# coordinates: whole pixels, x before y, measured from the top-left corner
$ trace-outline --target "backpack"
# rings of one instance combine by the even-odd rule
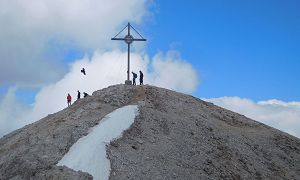
[[[137,78],[137,74],[135,73],[133,73],[133,77],[136,78]]]

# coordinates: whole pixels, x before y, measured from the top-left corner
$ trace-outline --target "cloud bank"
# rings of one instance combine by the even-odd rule
[[[132,0],[128,1],[118,0],[111,1],[101,0],[38,0],[29,0],[25,1],[19,0],[2,0],[0,3],[0,60],[0,65],[1,69],[0,74],[0,83],[16,84],[19,86],[42,86],[50,82],[54,82],[61,78],[65,71],[64,66],[54,54],[53,48],[59,51],[67,51],[69,47],[92,52],[97,48],[102,49],[114,47],[109,39],[127,22],[141,23],[143,19],[148,14],[147,5],[151,1],[145,0]],[[55,69],[55,71],[47,71],[50,69]],[[56,52],[60,55],[64,52]]]
[[[255,102],[249,99],[245,99],[238,97],[223,97],[219,98],[206,99],[206,100],[224,108],[237,112],[255,120],[259,121],[270,126],[278,129],[300,138],[300,102],[286,102],[278,100],[273,99],[271,100]]]
[[[30,108],[31,107],[22,104],[18,102],[18,101],[15,94],[17,89],[16,87],[11,87],[8,91],[6,95],[0,99],[0,137],[5,134],[6,134],[18,128],[23,126],[27,123],[20,117],[24,117],[28,115]]]
[[[127,52],[123,52],[118,50],[102,52],[96,51],[91,58],[87,56],[72,63],[69,68],[69,72],[60,80],[54,83],[45,86],[37,93],[33,107],[20,108],[20,112],[16,113],[11,111],[16,107],[21,106],[15,99],[13,89],[8,93],[2,102],[0,102],[0,106],[7,107],[0,112],[0,124],[2,125],[0,128],[0,136],[5,134],[8,132],[7,127],[12,127],[10,130],[22,127],[25,124],[31,123],[51,113],[54,113],[67,107],[66,97],[69,92],[75,100],[77,96],[77,90],[90,94],[94,91],[101,89],[110,85],[123,83],[127,77]],[[187,93],[191,93],[196,90],[198,83],[198,78],[196,70],[189,64],[185,60],[181,58],[178,52],[174,51],[170,51],[166,53],[159,53],[152,58],[151,60],[146,53],[131,53],[131,71],[138,72],[140,69],[144,74],[144,84],[149,84],[163,87]],[[84,67],[86,70],[86,77],[79,71]]]

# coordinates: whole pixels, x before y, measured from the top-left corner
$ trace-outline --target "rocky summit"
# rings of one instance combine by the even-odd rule
[[[91,175],[85,172],[76,171],[65,166],[56,165],[69,150],[72,145],[80,138],[88,134],[89,130],[96,125],[109,113],[121,107],[132,104],[138,105],[139,112],[130,128],[125,131],[122,137],[111,142],[106,149],[111,164],[110,179],[122,180],[127,179],[185,179],[189,180],[214,179],[300,179],[300,139],[233,112],[191,96],[165,89],[151,86],[115,85],[95,92],[90,96],[76,101],[72,106],[15,131],[0,139],[0,180],[9,179],[13,180],[42,179],[68,179],[72,180],[93,179]]]

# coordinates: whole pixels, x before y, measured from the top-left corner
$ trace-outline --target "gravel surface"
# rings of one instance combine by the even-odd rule
[[[130,104],[134,104],[136,101],[137,91],[134,86],[117,85],[94,92],[93,95],[76,101],[70,108],[67,108],[57,113],[48,115],[48,116],[32,124],[28,125],[9,134],[0,139],[0,180],[15,179],[68,179],[72,180],[79,179],[91,179],[91,176],[81,172],[76,172],[66,167],[57,169],[56,163],[66,154],[71,146],[81,137],[87,134],[90,128],[98,124],[101,119],[106,115],[118,108]]]
[[[111,142],[107,149],[107,154],[110,159],[112,168],[110,179],[219,179],[300,179],[300,140],[297,138],[228,110],[216,106],[212,104],[190,96],[165,89],[151,86],[114,85],[104,89],[94,92],[92,96],[76,101],[72,106],[13,132],[0,139],[0,179],[70,179],[74,180],[92,179],[91,175],[83,172],[75,171],[64,166],[56,166],[57,162],[67,153],[69,149],[78,139],[87,134],[89,129],[97,124],[107,114],[118,108],[131,104],[137,104],[139,108],[139,114],[135,119],[134,124],[118,139]]]

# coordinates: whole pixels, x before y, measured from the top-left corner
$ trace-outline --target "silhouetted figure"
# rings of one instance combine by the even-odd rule
[[[78,92],[77,96],[77,100],[80,99],[81,95],[80,91],[78,89],[77,93]]]
[[[82,74],[86,75],[85,68],[82,68],[81,73],[84,73]]]
[[[72,105],[71,104],[72,98],[70,94],[68,94],[67,99],[68,107]]]
[[[142,71],[139,71],[140,75],[140,80],[139,78],[140,82],[140,85],[143,85],[143,79],[144,75],[143,75]]]
[[[132,71],[133,77],[133,85],[136,85],[136,81],[135,81],[137,77],[137,74],[133,72]]]
[[[84,98],[88,96],[89,95],[85,92],[83,92]]]

